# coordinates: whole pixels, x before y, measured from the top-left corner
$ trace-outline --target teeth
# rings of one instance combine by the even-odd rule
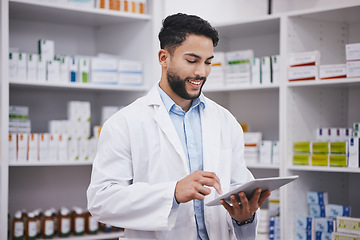
[[[189,82],[196,85],[200,85],[201,83],[201,81],[197,82],[190,80],[189,81]]]

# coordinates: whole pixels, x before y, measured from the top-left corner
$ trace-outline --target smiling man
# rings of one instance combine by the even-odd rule
[[[143,97],[116,113],[105,123],[101,132],[97,154],[94,161],[91,180],[87,193],[89,210],[99,221],[127,229],[124,236],[137,238],[173,240],[194,239],[200,240],[255,239],[257,218],[256,211],[270,194],[269,190],[261,194],[261,189],[257,189],[251,199],[247,199],[244,193],[239,193],[240,205],[233,194],[231,206],[222,200],[222,206],[208,207],[203,204],[237,185],[242,184],[252,179],[252,175],[246,167],[244,159],[244,145],[242,129],[233,116],[225,109],[204,96],[201,91],[207,77],[210,73],[213,56],[213,49],[218,43],[218,33],[208,22],[195,15],[177,14],[166,17],[159,35],[161,49],[158,54],[159,62],[162,68],[162,74],[159,82]]]

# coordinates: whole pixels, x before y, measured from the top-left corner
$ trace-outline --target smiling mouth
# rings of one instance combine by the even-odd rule
[[[202,82],[202,80],[188,80],[191,84],[198,85],[200,85]]]

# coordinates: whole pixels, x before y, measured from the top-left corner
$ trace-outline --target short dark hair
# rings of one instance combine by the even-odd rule
[[[161,30],[158,36],[160,41],[160,45],[161,49],[166,49],[172,54],[176,47],[182,44],[183,41],[187,38],[189,34],[193,34],[203,36],[210,38],[213,42],[213,46],[216,47],[218,43],[219,39],[218,33],[216,29],[211,26],[209,22],[195,15],[189,15],[182,13],[176,13],[178,14],[171,15],[167,17],[162,21],[163,25]]]

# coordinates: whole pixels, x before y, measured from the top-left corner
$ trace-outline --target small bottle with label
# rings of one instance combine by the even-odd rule
[[[65,237],[70,235],[71,231],[71,221],[70,212],[67,208],[63,207],[60,210],[58,220],[58,228],[59,236],[61,237]]]
[[[90,234],[94,234],[98,233],[99,229],[99,222],[89,213],[91,212],[86,212],[85,215],[85,229],[86,233]]]
[[[22,219],[22,213],[21,211],[17,211],[14,216],[13,222],[12,225],[12,240],[25,240],[24,223]]]
[[[37,209],[33,211],[35,215],[35,217],[37,224],[37,238],[40,238],[42,234],[42,230],[41,223],[43,218],[43,214],[41,209]]]
[[[54,236],[57,235],[58,235],[58,216],[57,212],[55,208],[51,208],[49,209],[52,215],[52,217],[54,221]]]
[[[42,220],[42,237],[46,239],[51,238],[55,235],[55,223],[54,219],[52,215],[53,213],[51,209],[45,211],[44,216]]]
[[[37,221],[33,212],[29,212],[27,215],[27,218],[25,226],[25,234],[26,240],[30,240],[38,238],[37,237]]]
[[[76,235],[80,235],[84,234],[85,230],[85,218],[82,209],[78,207],[74,207],[73,209],[72,220],[72,225],[73,233]]]

